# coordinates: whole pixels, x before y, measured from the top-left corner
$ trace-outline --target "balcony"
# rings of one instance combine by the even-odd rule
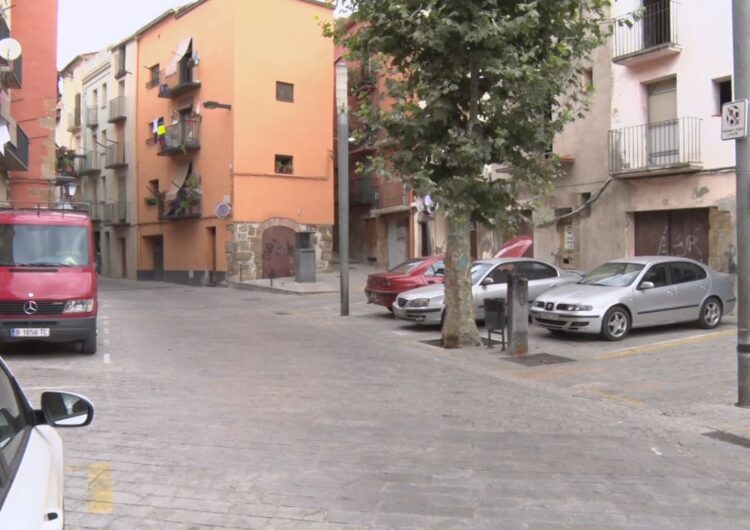
[[[367,205],[371,207],[377,207],[377,181],[369,176],[356,176],[350,179],[349,184],[349,202],[351,206],[360,205]]]
[[[396,181],[387,181],[385,182],[380,182],[375,191],[376,204],[374,209],[385,210],[399,211],[409,207],[409,194],[407,188],[403,183]]]
[[[114,123],[121,122],[126,120],[126,96],[119,96],[109,101],[109,114],[108,123]]]
[[[114,226],[119,225],[128,225],[129,223],[128,215],[129,203],[125,201],[118,201],[114,202],[109,202],[104,205],[104,216],[103,221],[106,223]]]
[[[107,203],[103,201],[98,201],[92,200],[87,202],[89,210],[92,221],[97,222],[103,222],[107,221]]]
[[[67,132],[76,132],[80,130],[81,126],[81,119],[80,112],[69,112],[67,115]]]
[[[631,177],[642,177],[684,173],[700,171],[703,167],[701,156],[701,119],[692,117],[685,117],[677,119],[623,128],[609,131],[609,173],[624,178]]]
[[[3,89],[22,89],[23,69],[22,57],[19,57],[12,61],[7,61],[0,58],[0,74],[2,81],[1,85]]]
[[[88,152],[80,158],[81,162],[81,175],[90,175],[99,173],[101,169],[99,162],[99,153],[95,152]]]
[[[674,0],[662,0],[646,4],[642,11],[630,13],[615,22],[633,18],[634,14],[640,13],[641,17],[633,22],[631,28],[626,25],[615,24],[614,35],[614,48],[612,61],[617,64],[632,65],[679,53],[681,49],[678,39],[677,31],[678,25],[678,2]]]
[[[189,151],[200,149],[200,116],[194,115],[183,119],[178,123],[166,127],[166,134],[158,138],[159,146],[158,156],[175,156],[183,154]]]
[[[160,192],[157,197],[158,215],[160,220],[168,220],[193,219],[201,217],[202,207],[202,203],[200,191],[196,190],[179,190],[175,196],[168,197],[166,192]]]
[[[107,146],[105,156],[105,168],[110,169],[115,169],[127,167],[128,164],[126,158],[126,144],[118,143]]]
[[[6,142],[4,149],[5,153],[2,159],[1,165],[7,170],[24,171],[28,171],[29,153],[29,141],[27,135],[20,126],[16,124],[16,138],[15,143],[11,141]]]
[[[184,93],[197,88],[201,86],[200,81],[196,80],[194,71],[195,67],[192,59],[183,58],[177,65],[175,73],[167,74],[163,69],[160,73],[159,84],[159,97],[169,99],[174,98]]]
[[[98,127],[98,106],[91,106],[86,108],[86,127],[93,128]]]

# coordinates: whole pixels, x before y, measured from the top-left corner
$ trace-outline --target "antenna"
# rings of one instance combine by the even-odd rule
[[[5,38],[0,40],[0,58],[1,58],[8,62],[13,61],[19,58],[22,50],[21,45],[18,41],[12,38]]]

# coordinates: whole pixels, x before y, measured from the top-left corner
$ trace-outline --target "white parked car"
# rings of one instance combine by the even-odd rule
[[[64,526],[63,499],[63,469],[62,442],[54,427],[79,427],[87,425],[92,421],[94,413],[93,405],[84,397],[74,394],[62,392],[44,392],[41,397],[41,410],[34,410],[5,363],[0,358],[0,530],[61,530]]]
[[[614,260],[604,264],[588,274],[578,283],[549,290],[537,299],[530,310],[536,322],[548,330],[597,334],[608,340],[621,340],[633,328],[685,322],[696,322],[700,327],[710,329],[718,326],[724,313],[731,312],[736,302],[732,278],[727,274],[718,272],[699,262],[685,258],[666,256],[644,256]]]
[[[559,269],[553,265],[541,260],[526,258],[500,258],[473,262],[471,270],[472,291],[475,304],[475,316],[477,320],[483,320],[485,316],[485,300],[493,298],[505,299],[507,292],[507,281],[510,273],[528,279],[528,298],[530,302],[547,290],[555,286],[576,282],[581,279],[581,273]],[[443,284],[433,284],[400,293],[392,307],[394,315],[400,319],[409,320],[418,324],[433,325],[441,324],[444,314],[444,301],[445,293]]]

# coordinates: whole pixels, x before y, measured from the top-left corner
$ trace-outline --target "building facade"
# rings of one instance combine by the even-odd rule
[[[137,32],[138,60],[136,153],[137,159],[138,278],[208,285],[229,281],[294,275],[298,232],[307,232],[306,240],[315,250],[318,270],[327,270],[331,259],[333,214],[333,155],[331,151],[333,94],[332,42],[321,35],[319,20],[332,20],[332,9],[324,3],[306,0],[283,0],[268,2],[200,0],[182,8],[169,11]]]
[[[596,51],[582,83],[592,83],[595,91],[591,110],[584,120],[570,124],[555,142],[555,151],[569,161],[567,174],[556,182],[556,192],[534,216],[535,256],[552,260],[565,267],[589,270],[605,260],[628,255],[668,254],[694,258],[722,271],[734,272],[736,235],[734,143],[721,141],[721,104],[732,100],[731,74],[733,70],[731,0],[719,0],[708,3],[697,0],[620,0],[611,7],[614,19],[642,9],[642,15],[632,26],[617,26],[608,44]]]

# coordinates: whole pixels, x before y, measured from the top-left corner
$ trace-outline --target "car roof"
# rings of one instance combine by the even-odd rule
[[[690,258],[665,255],[653,255],[651,256],[638,256],[626,257],[610,260],[606,263],[633,263],[646,265],[660,263],[676,261],[683,261],[704,265]]]
[[[0,211],[0,224],[44,224],[67,225],[74,225],[85,226],[90,222],[90,218],[88,214],[79,212],[39,209],[41,210],[8,210]]]
[[[474,260],[473,263],[476,264],[487,264],[492,265],[510,262],[528,261],[539,262],[549,264],[543,260],[538,259],[534,258],[514,257],[508,257],[504,258],[498,258],[488,259]]]

